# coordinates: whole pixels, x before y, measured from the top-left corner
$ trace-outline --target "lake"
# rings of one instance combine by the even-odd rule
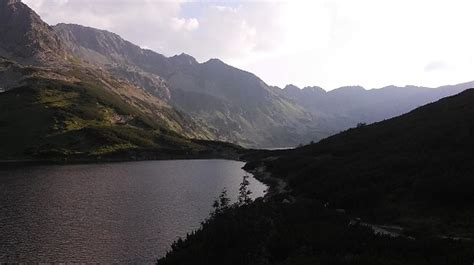
[[[172,160],[60,166],[32,166],[17,168],[0,169],[0,262],[90,262],[113,263],[150,263],[166,253],[172,242],[180,236],[199,228],[201,222],[207,218],[212,209],[213,201],[225,187],[233,201],[237,199],[238,188],[243,176],[248,173],[241,169],[244,163],[226,160]],[[266,186],[250,177],[250,186],[253,198],[263,196]]]

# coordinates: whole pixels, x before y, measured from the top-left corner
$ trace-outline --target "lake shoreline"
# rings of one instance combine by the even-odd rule
[[[17,159],[7,160],[9,159],[0,160],[0,167],[38,165],[62,165],[85,164],[117,163],[123,162],[146,161],[178,160],[224,159],[244,162],[248,162],[242,158],[247,152],[242,153],[232,152],[223,152],[225,153],[207,154],[172,155],[167,154],[155,156],[140,156],[118,157],[111,156],[99,157],[101,156],[93,157],[58,157],[47,159]]]
[[[267,193],[265,194],[264,199],[268,200],[279,194],[289,193],[290,191],[286,182],[279,178],[272,176],[270,172],[266,170],[265,165],[261,165],[257,167],[252,169],[244,167],[243,169],[251,174],[256,179],[268,187]]]
[[[79,153],[63,153],[58,151],[33,154],[24,153],[4,154],[0,154],[0,166],[34,165],[77,164],[89,164],[138,161],[198,159],[226,159],[246,162],[243,157],[258,150],[255,149],[247,149],[235,144],[224,142],[193,139],[192,143],[196,145],[195,148],[187,148],[155,147],[151,148],[141,147],[117,150],[112,152],[98,154],[85,152]]]

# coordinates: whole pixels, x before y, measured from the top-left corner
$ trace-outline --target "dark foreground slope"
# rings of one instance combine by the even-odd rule
[[[474,179],[473,135],[474,131],[474,90],[470,89],[460,94],[420,108],[405,115],[386,121],[349,130],[315,144],[293,150],[260,152],[247,157],[252,161],[245,167],[258,171],[264,168],[275,177],[284,179],[289,185],[286,191],[241,207],[232,206],[216,212],[199,230],[174,244],[171,252],[159,260],[158,264],[405,264],[471,264],[474,259],[474,243],[472,239],[474,220],[472,211]],[[369,224],[401,225],[392,236],[374,234]]]
[[[471,208],[474,201],[474,121],[474,90],[470,89],[462,93],[419,108],[409,113],[393,119],[349,130],[324,140],[318,143],[293,150],[273,154],[261,161],[273,175],[286,179],[297,194],[303,194],[329,202],[333,207],[346,209],[352,215],[364,217],[377,222],[420,226],[426,229],[433,229],[441,233],[456,233],[474,235],[474,213]]]
[[[324,207],[320,202],[299,200],[291,204],[279,203],[274,201],[266,202],[259,200],[250,205],[225,210],[204,223],[201,229],[187,236],[186,240],[179,240],[173,244],[172,249],[166,256],[158,260],[156,264],[167,265],[261,265],[265,264],[280,265],[358,264],[365,265],[394,264],[402,265],[411,264],[433,265],[438,264],[471,264],[474,257],[474,245],[472,241],[458,241],[438,238],[420,237],[413,239],[374,234],[371,228],[361,225],[349,225],[350,221],[347,217]]]

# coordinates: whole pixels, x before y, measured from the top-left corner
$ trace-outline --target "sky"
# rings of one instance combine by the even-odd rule
[[[155,0],[22,0],[32,8],[48,23],[52,25],[62,22],[79,24],[109,30],[138,45],[168,56],[185,53],[192,55],[201,63],[211,58],[218,58],[231,65],[254,73],[268,84],[283,87],[288,83],[301,87],[318,86],[328,90],[347,85],[361,85],[367,88],[378,88],[390,85],[416,85],[433,87],[470,81],[474,80],[474,38],[472,16],[474,8],[474,0],[304,0],[272,1],[177,1]]]

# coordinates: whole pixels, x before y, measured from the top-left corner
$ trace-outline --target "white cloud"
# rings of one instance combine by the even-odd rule
[[[172,28],[177,31],[184,30],[190,31],[193,30],[197,29],[199,27],[199,23],[197,19],[193,18],[189,19],[182,18],[178,18],[174,17],[175,18],[172,18],[173,23],[172,24]]]
[[[473,80],[474,58],[474,34],[470,30],[472,12],[474,4],[471,0],[452,0],[448,1],[434,0],[323,0],[259,1],[224,1],[192,3],[191,14],[184,14],[183,8],[191,5],[187,1],[128,0],[24,0],[49,23],[67,22],[81,24],[110,30],[143,47],[148,47],[166,55],[178,54],[185,51],[201,61],[216,57],[241,68],[254,72],[268,83],[282,86],[290,82],[301,86],[318,85],[330,89],[344,85],[360,84],[369,87],[380,87],[391,84],[400,85],[410,84],[435,86]]]

